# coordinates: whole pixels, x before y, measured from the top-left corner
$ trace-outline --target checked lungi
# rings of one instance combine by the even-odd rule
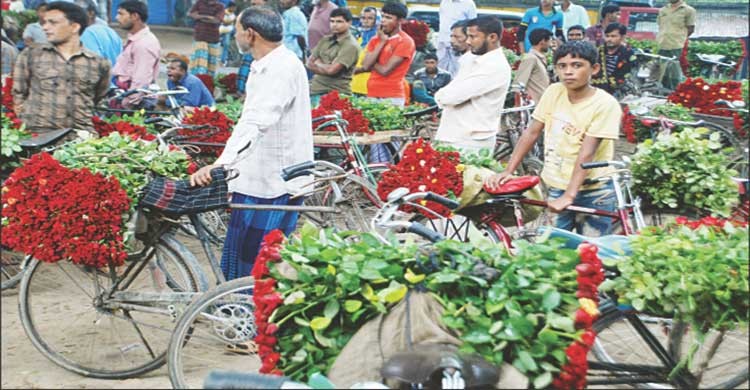
[[[190,70],[191,74],[208,74],[215,78],[222,51],[221,44],[219,43],[208,43],[204,41],[195,41],[193,44],[193,52],[190,59]]]
[[[295,211],[251,210],[234,209],[231,213],[228,230],[223,249],[221,264],[222,271],[227,281],[242,277],[249,276],[260,248],[264,236],[274,229],[281,229],[287,236],[295,230],[299,213]],[[231,202],[239,204],[290,205],[301,205],[303,201],[302,197],[290,201],[290,195],[286,194],[279,197],[270,199],[254,197],[233,192]]]

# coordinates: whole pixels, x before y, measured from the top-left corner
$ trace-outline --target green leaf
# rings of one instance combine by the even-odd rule
[[[542,308],[547,311],[549,311],[559,306],[561,299],[560,293],[556,290],[549,290],[544,293],[542,300]]]
[[[294,322],[299,325],[305,327],[310,327],[310,323],[302,318],[300,317],[295,317],[297,316],[293,317]]]
[[[340,307],[339,302],[334,298],[327,303],[324,309],[324,316],[329,319],[333,319],[339,311]]]
[[[493,335],[499,332],[502,328],[504,324],[503,321],[497,321],[493,323],[489,330],[489,333]]]
[[[494,339],[486,331],[480,330],[473,330],[468,333],[461,338],[464,340],[472,344],[482,344],[489,343]]]
[[[545,371],[544,373],[534,378],[533,383],[534,388],[539,389],[547,388],[552,382],[553,376],[552,378],[552,374],[548,371]]]
[[[556,329],[571,333],[575,332],[574,322],[571,318],[563,316],[556,315],[551,313],[548,319],[550,326]]]
[[[344,303],[344,307],[346,312],[351,313],[355,312],[361,308],[362,306],[362,302],[358,300],[346,300]]]
[[[331,321],[331,319],[326,317],[316,317],[311,321],[310,322],[310,326],[313,330],[317,331],[322,330],[326,328],[330,325]]]
[[[535,371],[539,368],[538,367],[535,361],[528,351],[522,350],[518,352],[518,357],[521,362],[528,371]]]

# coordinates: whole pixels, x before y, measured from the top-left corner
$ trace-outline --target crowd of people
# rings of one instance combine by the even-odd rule
[[[402,2],[386,2],[380,9],[365,7],[355,28],[349,8],[332,0],[314,0],[308,19],[299,0],[280,0],[278,11],[262,0],[235,3],[216,0],[197,0],[188,13],[195,23],[191,58],[174,56],[167,59],[168,89],[185,88],[189,92],[179,98],[184,106],[213,105],[214,99],[195,74],[213,74],[227,59],[230,42],[234,41],[242,59],[238,74],[238,91],[244,96],[243,111],[224,150],[214,165],[202,168],[190,178],[194,185],[209,184],[213,167],[235,163],[241,177],[228,183],[235,203],[266,204],[291,204],[301,199],[291,198],[292,189],[305,185],[310,178],[301,177],[288,183],[281,180],[281,168],[313,159],[310,112],[321,96],[331,91],[364,96],[397,106],[420,100],[443,108],[435,141],[469,153],[494,147],[513,72],[501,45],[504,28],[499,17],[477,15],[473,0],[442,0],[440,7],[440,30],[435,51],[424,53],[418,64],[414,39],[402,29],[409,10]],[[615,96],[632,68],[633,52],[625,44],[626,28],[618,22],[619,8],[613,4],[603,7],[600,23],[589,27],[585,9],[566,0],[556,9],[552,0],[541,0],[539,6],[526,11],[517,36],[523,55],[513,82],[523,82],[536,106],[529,125],[513,153],[505,171],[486,180],[490,188],[505,183],[540,136],[544,134],[545,161],[542,177],[549,189],[550,209],[559,213],[558,226],[578,230],[581,224],[563,210],[570,204],[595,204],[598,209],[614,208],[612,189],[601,185],[583,185],[585,177],[603,175],[608,168],[583,171],[581,162],[612,159],[622,113]],[[13,56],[13,101],[28,130],[40,132],[67,127],[91,131],[93,110],[112,84],[126,91],[147,87],[158,79],[161,48],[158,37],[148,28],[148,6],[139,0],[124,0],[117,5],[117,24],[128,32],[125,43],[97,16],[97,6],[90,0],[46,2],[35,7],[40,23],[28,25],[22,36],[30,38],[22,52],[13,54],[17,46],[3,39],[3,59]],[[264,234],[279,227],[289,234],[297,221],[295,212],[233,210],[222,261],[228,279],[247,275]],[[694,27],[695,11],[681,0],[672,0],[659,12],[659,44],[664,55],[681,48]],[[608,218],[589,217],[585,222],[604,234],[609,231]],[[374,162],[391,160],[387,148],[372,147],[370,159]],[[143,94],[135,93],[119,102],[126,108],[143,104]],[[251,141],[257,144],[249,156],[241,156]]]

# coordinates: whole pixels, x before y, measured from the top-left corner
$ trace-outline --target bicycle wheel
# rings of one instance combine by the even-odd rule
[[[195,292],[205,283],[196,260],[181,244],[172,238],[165,236],[155,245],[156,254],[145,264],[137,262],[134,271],[138,271],[138,265],[143,265],[139,272],[128,272],[127,276],[133,276],[131,284],[122,283],[115,287],[113,282],[132,262],[116,269],[87,267],[69,262],[45,263],[35,260],[30,263],[21,282],[19,304],[22,326],[36,349],[59,366],[83,376],[106,379],[120,379],[133,377],[158,368],[165,363],[168,339],[176,319],[174,311],[188,306],[190,293],[183,303],[169,299],[168,293],[176,292]]]
[[[684,356],[697,338],[695,333],[689,326],[667,318],[652,317],[641,314],[631,317],[619,310],[614,310],[600,317],[593,325],[598,337],[591,353],[600,362],[615,364],[636,364],[664,368],[668,374],[669,370],[661,362],[645,338],[636,327],[643,323],[647,332],[656,339],[676,362]],[[746,324],[737,329],[723,333],[712,330],[708,333],[705,340],[696,353],[689,369],[691,374],[701,378],[699,383],[692,383],[690,388],[734,388],[748,381],[748,329]],[[646,381],[636,384],[642,388],[667,388],[678,387],[679,380],[689,380],[683,374],[669,382],[663,374],[662,383]],[[612,379],[632,377],[635,373],[612,370],[602,374]],[[590,379],[596,377],[599,373],[591,372]],[[706,365],[700,375],[702,364]],[[709,352],[716,347],[715,353]]]
[[[372,219],[383,203],[379,198],[374,187],[372,187],[365,181],[361,183],[357,181],[349,179],[345,179],[341,186],[342,199],[336,205],[342,212],[325,217],[330,218],[334,227],[340,230],[354,230],[364,232],[369,231]],[[368,168],[375,182],[378,182],[383,172],[388,170],[386,166],[382,165],[370,165]],[[333,194],[329,193],[325,203],[328,205],[333,205],[334,199]]]
[[[218,369],[248,372],[260,369],[260,360],[254,352],[248,350],[247,354],[230,353],[227,349],[239,345],[251,346],[257,330],[254,319],[254,304],[248,290],[253,288],[254,282],[253,277],[245,277],[226,282],[203,294],[187,308],[179,320],[169,341],[168,358],[169,377],[173,388],[180,389],[192,388],[201,389],[206,376],[212,371]]]
[[[23,268],[22,268],[26,255],[18,252],[3,249],[1,252],[1,265],[0,272],[2,280],[1,291],[15,287],[20,281],[23,275]]]

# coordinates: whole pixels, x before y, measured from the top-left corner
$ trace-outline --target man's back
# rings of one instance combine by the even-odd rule
[[[542,95],[550,83],[546,67],[546,62],[543,54],[533,49],[528,53],[524,54],[519,65],[516,75],[515,82],[523,83],[532,98],[535,102],[539,102]]]
[[[110,65],[114,66],[118,57],[122,50],[122,41],[118,34],[110,27],[102,24],[95,23],[87,27],[81,36],[81,43],[88,49],[109,60]]]

